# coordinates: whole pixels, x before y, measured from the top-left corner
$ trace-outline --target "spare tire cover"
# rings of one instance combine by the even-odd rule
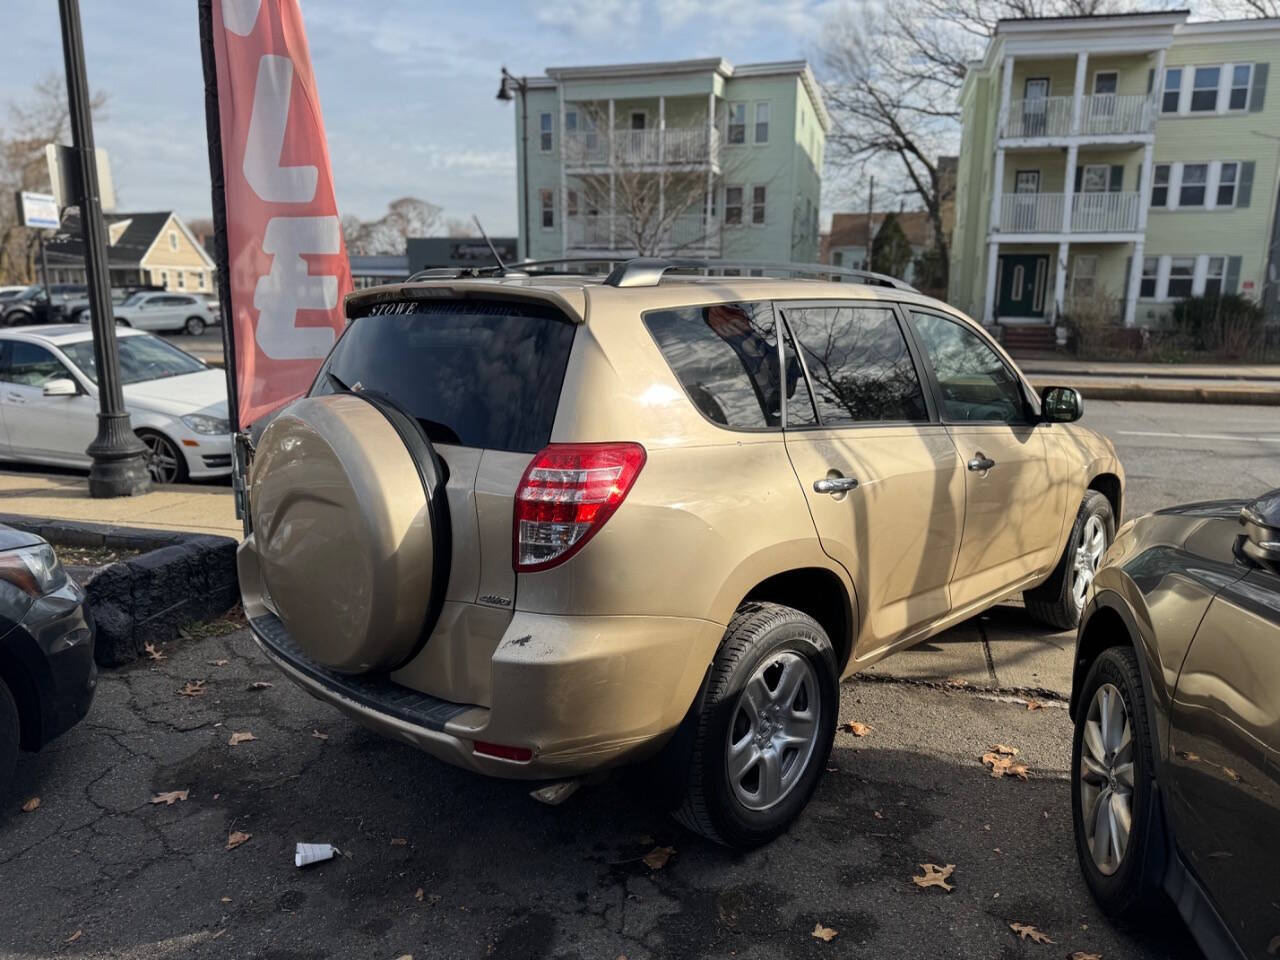
[[[265,429],[256,448],[252,470],[250,500],[255,543],[268,596],[291,636],[313,660],[339,671],[353,673],[392,668],[413,654],[420,641],[430,600],[434,551],[428,496],[418,466],[395,428],[375,405],[350,393],[303,398],[285,408]]]

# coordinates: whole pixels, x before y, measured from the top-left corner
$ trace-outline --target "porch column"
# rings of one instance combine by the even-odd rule
[[[617,251],[616,218],[616,191],[615,187],[616,157],[614,146],[615,110],[615,100],[611,97],[608,101],[608,127],[606,133],[606,147],[608,151],[609,173],[609,246],[611,251]]]
[[[995,324],[996,313],[995,309],[996,289],[996,280],[999,252],[999,240],[991,239],[988,244],[988,251],[983,316],[983,324],[989,327]]]
[[[1159,106],[1162,102],[1166,54],[1166,49],[1162,48],[1157,51],[1152,84],[1148,107],[1150,112],[1148,126],[1153,130],[1155,118],[1159,116]]]
[[[561,226],[562,241],[560,251],[561,257],[566,256],[569,248],[568,240],[567,195],[568,189],[567,185],[566,158],[564,139],[565,132],[566,110],[562,84],[558,84],[557,88],[559,123],[558,129],[553,136],[558,148],[558,153],[560,173],[559,208],[553,215],[558,215]]]
[[[1014,57],[1006,55],[1003,61],[1003,66],[1001,95],[998,114],[997,140],[1005,135],[1006,125],[1010,107],[1014,61]]]
[[[661,232],[664,224],[665,208],[665,163],[666,159],[665,148],[665,96],[659,95],[658,138],[659,190],[658,219],[658,227]],[[661,236],[655,238],[660,244]]]
[[[1070,133],[1074,135],[1081,131],[1083,98],[1087,81],[1088,52],[1082,51],[1077,54],[1076,70],[1074,83]]]
[[[1125,327],[1134,327],[1136,319],[1136,301],[1139,295],[1144,255],[1145,240],[1141,238],[1134,242],[1123,312],[1123,323]]]
[[[1058,245],[1054,287],[1054,323],[1060,322],[1064,314],[1069,245],[1067,241],[1063,240]]]
[[[993,233],[1000,231],[1001,221],[1001,211],[1002,197],[1004,190],[1004,175],[1005,153],[1004,148],[997,148],[993,173],[993,182],[991,194],[990,223],[989,230]]]
[[[1061,232],[1065,234],[1072,230],[1075,176],[1077,167],[1078,149],[1077,145],[1072,144],[1068,147],[1066,163],[1064,169],[1063,208],[1061,226]]]
[[[1145,233],[1147,226],[1152,178],[1153,144],[1148,143],[1144,148],[1138,188],[1139,194],[1139,201],[1137,231]]]

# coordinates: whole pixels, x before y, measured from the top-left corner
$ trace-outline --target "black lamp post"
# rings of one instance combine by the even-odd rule
[[[529,211],[531,202],[528,190],[528,151],[529,147],[527,102],[528,78],[522,77],[518,78],[512,75],[504,65],[501,69],[500,87],[496,97],[499,101],[509,101],[513,99],[511,91],[512,86],[520,92],[522,144],[521,167],[523,206],[523,218],[524,226],[522,259],[530,259],[530,240],[531,242]]]
[[[132,431],[129,414],[124,408],[106,252],[106,231],[101,209],[78,0],[59,0],[69,111],[74,153],[76,158],[75,199],[80,211],[99,398],[98,433],[86,450],[92,459],[89,480],[89,495],[98,498],[129,496],[148,492],[152,488],[147,466],[147,449]]]

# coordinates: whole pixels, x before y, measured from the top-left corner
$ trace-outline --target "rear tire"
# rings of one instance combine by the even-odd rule
[[[1023,593],[1026,609],[1031,616],[1050,626],[1063,630],[1072,629],[1078,625],[1084,606],[1084,595],[1115,535],[1115,519],[1110,503],[1102,493],[1091,490],[1086,492],[1079,508],[1062,556],[1046,583]],[[1101,550],[1097,549],[1097,537],[1101,535]]]
[[[189,316],[184,323],[184,328],[185,333],[191,336],[199,336],[205,332],[206,324],[204,320],[198,316]]]
[[[16,703],[5,681],[0,678],[0,803],[8,796],[17,759],[20,741],[20,721]]]
[[[672,813],[680,823],[712,840],[733,847],[752,847],[782,834],[805,807],[825,769],[834,735],[838,710],[838,676],[832,643],[820,624],[803,612],[776,604],[751,602],[743,605],[733,617],[711,669],[697,714],[690,759],[678,774],[680,803]]]

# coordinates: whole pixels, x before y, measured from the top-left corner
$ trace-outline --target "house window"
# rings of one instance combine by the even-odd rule
[[[1159,259],[1155,257],[1144,257],[1142,263],[1142,271],[1140,281],[1139,298],[1155,299],[1157,286]]]
[[[647,112],[643,110],[635,110],[630,113],[630,129],[638,131],[646,129],[647,123]]]
[[[1179,207],[1204,207],[1206,191],[1208,164],[1184,164],[1182,170],[1182,177],[1179,195]]]
[[[1238,174],[1239,163],[1231,162],[1222,162],[1220,170],[1219,181],[1216,198],[1216,207],[1234,207]]]
[[[1171,164],[1155,164],[1153,171],[1153,183],[1150,203],[1151,207],[1167,207],[1169,190]]]
[[[843,258],[843,251],[837,250],[832,253],[832,264],[835,266],[842,266]]]
[[[186,276],[184,272],[178,270],[176,277],[177,285],[178,289],[185,289],[186,285]]]
[[[169,245],[171,250],[178,250],[178,237],[176,231],[170,231],[168,234]]]
[[[541,225],[543,229],[550,229],[554,228],[554,194],[552,190],[548,189],[540,189]]]
[[[1218,66],[1196,67],[1193,76],[1193,83],[1190,106],[1190,112],[1211,112],[1216,110],[1218,91],[1222,68]]]
[[[1072,279],[1072,297],[1091,297],[1095,293],[1098,259],[1097,255],[1077,255],[1074,260],[1074,269]]]
[[[1167,291],[1168,298],[1184,298],[1192,295],[1195,261],[1194,257],[1173,257],[1170,262],[1170,267]]]
[[[1253,64],[1237,64],[1232,67],[1231,84],[1229,93],[1228,110],[1243,110],[1247,107],[1252,76]]]
[[[743,186],[726,186],[725,191],[725,225],[738,225],[742,224],[743,204]]]
[[[765,221],[766,195],[766,187],[762,185],[752,187],[752,202],[751,221],[753,225],[763,225]]]
[[[161,271],[160,276],[160,282],[161,286],[167,289],[169,282],[169,275],[167,271]]]
[[[539,115],[540,143],[540,148],[541,152],[551,152],[553,148],[553,121],[552,114],[548,112],[544,112]]]
[[[1108,71],[1095,74],[1094,95],[1116,95],[1118,88],[1118,74],[1114,71]]]
[[[577,217],[579,212],[578,203],[578,195],[576,190],[569,189],[566,195],[566,216],[572,218]]]
[[[728,120],[727,139],[729,144],[745,144],[746,122],[746,103],[730,103],[728,110]]]
[[[770,104],[766,102],[758,102],[755,106],[755,124],[754,141],[758,144],[768,143],[769,133]]]
[[[1182,68],[1178,67],[1166,68],[1161,104],[1161,111],[1165,113],[1177,113],[1179,109],[1180,94],[1182,79]]]
[[[1209,256],[1207,262],[1204,291],[1204,296],[1221,296],[1227,258],[1219,256]]]

